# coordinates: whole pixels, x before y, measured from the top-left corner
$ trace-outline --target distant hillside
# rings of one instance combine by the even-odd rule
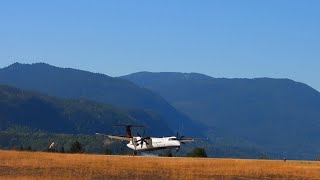
[[[106,105],[84,100],[70,100],[52,97],[41,94],[6,86],[0,86],[0,149],[17,149],[21,146],[25,149],[29,148],[33,150],[44,151],[48,147],[48,143],[55,142],[58,144],[57,151],[63,147],[68,152],[70,144],[76,140],[80,141],[84,146],[87,153],[105,153],[108,149],[117,154],[121,154],[132,153],[122,141],[109,141],[103,136],[96,136],[95,132],[118,134],[124,135],[124,129],[118,128],[111,129],[113,124],[136,124],[145,125],[147,134],[156,136],[171,135],[175,134],[157,114],[151,111],[141,110],[132,110],[116,108],[110,105]],[[258,158],[263,155],[258,149],[228,145],[214,145],[204,142],[194,142],[183,146],[177,155],[184,155],[196,146],[206,148],[208,154],[212,157],[229,157]],[[134,135],[138,131],[142,132],[145,130],[141,130],[134,129]],[[160,153],[158,151],[153,153]]]
[[[94,102],[82,100],[69,100],[50,97],[44,95],[6,86],[0,86],[0,130],[19,129],[39,130],[54,133],[60,133],[93,134],[97,132],[106,133],[113,133],[112,125],[117,124],[140,124],[145,125],[151,134],[168,134],[173,133],[164,122],[157,114],[150,111],[138,110],[129,110],[117,108],[110,105],[99,104]]]
[[[205,75],[194,73],[155,73],[141,72],[122,77],[135,83],[140,86],[151,90],[161,95],[179,110],[185,113],[193,119],[215,128],[218,133],[227,136],[240,138],[256,144],[268,152],[278,153],[296,158],[313,158],[316,153],[320,152],[320,93],[305,84],[286,79],[272,79],[268,78],[246,79],[235,79],[213,78]]]
[[[0,84],[5,84],[24,89],[32,90],[48,94],[49,95],[61,97],[78,99],[79,98],[92,100],[98,102],[115,105],[120,107],[149,110],[157,112],[173,131],[179,131],[188,135],[199,134],[200,128],[186,116],[179,112],[160,96],[144,88],[139,87],[133,83],[123,79],[110,77],[105,75],[67,68],[59,68],[42,63],[30,64],[22,64],[16,63],[0,70]]]

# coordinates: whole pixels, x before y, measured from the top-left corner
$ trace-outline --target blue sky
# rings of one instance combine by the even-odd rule
[[[0,68],[16,62],[28,63],[43,62],[62,67],[70,67],[103,73],[112,76],[118,76],[140,71],[152,71],[197,72],[216,77],[245,78],[264,77],[287,78],[306,83],[320,91],[320,20],[320,1],[268,0],[246,0],[194,1],[188,0],[138,1],[100,0],[75,1],[9,0],[0,2]]]

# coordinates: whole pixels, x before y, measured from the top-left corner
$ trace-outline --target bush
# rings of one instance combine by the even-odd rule
[[[267,154],[263,154],[260,158],[262,160],[269,160],[269,156],[268,158]]]
[[[84,153],[85,152],[80,142],[79,141],[75,141],[75,142],[71,144],[70,151],[70,153]]]
[[[64,147],[62,146],[59,151],[61,153],[65,153]]]
[[[207,157],[207,156],[206,152],[204,148],[194,148],[194,149],[186,155],[189,157]]]
[[[106,149],[105,150],[104,154],[107,155],[112,155],[112,150],[108,148]]]
[[[166,150],[168,151],[164,151],[158,154],[159,156],[166,157],[173,157],[173,155],[171,151],[172,150]]]

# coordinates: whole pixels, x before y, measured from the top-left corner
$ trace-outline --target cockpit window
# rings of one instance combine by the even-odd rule
[[[173,141],[178,139],[177,138],[169,138],[169,141]]]

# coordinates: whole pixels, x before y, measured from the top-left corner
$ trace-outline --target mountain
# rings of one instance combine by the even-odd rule
[[[46,151],[48,143],[55,142],[59,144],[57,148],[59,151],[63,146],[67,152],[71,143],[77,140],[83,144],[87,153],[105,153],[108,149],[117,154],[126,154],[131,152],[121,141],[107,141],[104,136],[96,136],[95,132],[121,134],[125,133],[124,129],[112,129],[112,124],[138,124],[145,125],[148,135],[158,136],[174,134],[161,117],[152,111],[125,109],[85,100],[71,100],[49,96],[34,92],[7,86],[0,85],[0,149],[16,149],[20,147],[27,148],[38,151]],[[258,158],[264,155],[258,149],[225,145],[213,145],[202,142],[197,142],[189,144],[185,144],[177,155],[183,155],[190,151],[196,146],[206,148],[208,154],[212,157],[229,157]],[[134,128],[134,135],[138,131],[143,131]]]
[[[90,101],[80,100],[70,100],[47,96],[41,94],[6,86],[0,85],[0,130],[3,131],[10,129],[26,129],[39,131],[44,131],[52,133],[58,133],[93,134],[97,132],[102,132],[113,133],[112,125],[117,124],[139,124],[146,125],[149,131],[151,128],[151,133],[159,135],[165,133],[169,134],[173,132],[168,127],[166,123],[156,114],[149,111],[139,110],[132,110],[116,108],[110,105],[101,104]]]
[[[0,69],[0,84],[4,84],[14,86],[19,88],[41,92],[53,96],[78,99],[86,99],[102,103],[115,105],[120,107],[138,109],[143,109],[146,111],[151,111],[158,113],[173,131],[179,131],[189,135],[197,134],[201,132],[200,124],[198,125],[192,121],[186,116],[178,111],[160,96],[145,88],[141,88],[130,81],[119,78],[110,77],[106,75],[68,68],[61,68],[52,66],[44,63],[28,64],[22,64],[16,63],[7,67]]]
[[[223,136],[225,136],[241,139],[257,145],[267,152],[280,154],[294,158],[306,158],[313,159],[316,153],[320,152],[320,93],[305,84],[286,79],[257,78],[255,79],[237,79],[215,78],[201,74],[193,73],[159,73],[141,72],[121,77],[135,83],[141,87],[146,88],[159,94],[179,110],[183,112],[196,121],[201,122],[210,127],[215,127],[216,131]]]

